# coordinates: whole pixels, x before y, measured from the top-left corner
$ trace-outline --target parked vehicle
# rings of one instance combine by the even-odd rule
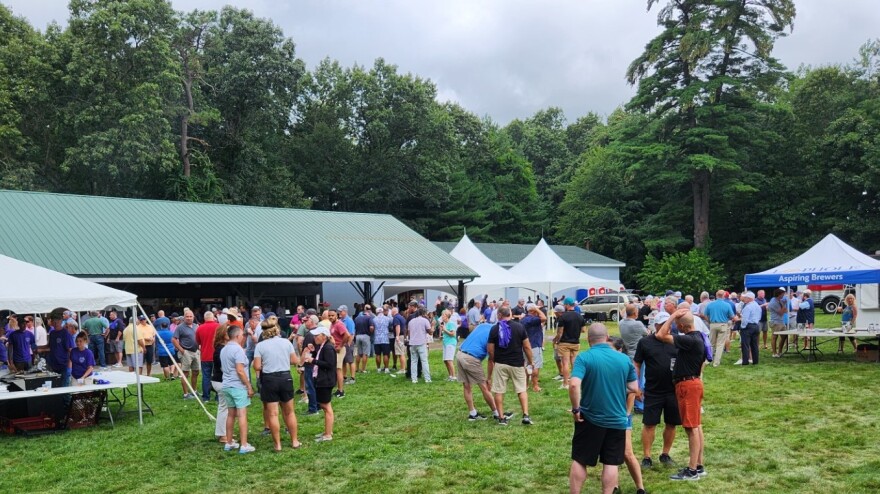
[[[631,301],[632,293],[609,293],[611,294],[596,295],[587,297],[578,302],[582,312],[586,318],[588,313],[603,313],[608,320],[619,321],[619,311],[624,311],[623,306]]]
[[[840,306],[844,297],[850,293],[855,293],[854,285],[800,285],[797,290],[802,291],[808,288],[812,293],[812,298],[817,308],[821,309],[826,314],[832,314],[836,312]]]

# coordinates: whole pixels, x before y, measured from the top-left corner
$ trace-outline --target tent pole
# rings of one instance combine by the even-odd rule
[[[143,423],[142,394],[140,375],[141,370],[137,365],[138,361],[137,354],[140,349],[137,345],[138,340],[137,335],[137,306],[132,306],[132,318],[131,322],[133,329],[133,336],[135,347],[135,354],[133,358],[135,366],[136,381],[138,408],[139,423],[142,427]],[[146,356],[144,351],[143,358]]]

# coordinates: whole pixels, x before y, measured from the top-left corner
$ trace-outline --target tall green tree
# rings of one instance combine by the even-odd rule
[[[221,182],[223,201],[240,204],[304,207],[308,205],[293,173],[293,161],[285,152],[293,123],[292,116],[305,66],[301,59],[297,58],[293,41],[285,36],[281,29],[268,20],[255,17],[252,12],[227,6],[220,11],[218,21],[209,25],[200,60],[201,77],[206,109],[210,109],[212,122],[216,117],[216,123],[190,133],[206,143],[208,156]]]
[[[170,43],[171,34],[175,28],[175,16],[169,2],[150,0],[72,0],[70,4],[71,15],[67,31],[63,33],[65,100],[62,122],[70,131],[63,144],[65,157],[62,166],[67,190],[95,194],[123,194],[133,196],[151,196],[164,186],[164,177],[178,168],[170,121],[173,117],[172,102],[177,79],[177,69]]]
[[[793,22],[795,11],[793,0],[674,0],[662,7],[658,15],[658,23],[664,30],[646,45],[645,51],[628,67],[627,78],[631,84],[638,84],[638,90],[628,107],[651,113],[661,124],[657,129],[656,139],[668,146],[664,158],[665,166],[676,171],[678,182],[689,184],[693,205],[693,240],[696,247],[706,247],[709,241],[710,189],[714,174],[735,175],[741,168],[741,158],[737,152],[737,141],[749,139],[742,126],[747,122],[745,109],[780,79],[782,68],[771,55],[774,42]],[[648,0],[649,9],[660,1]]]

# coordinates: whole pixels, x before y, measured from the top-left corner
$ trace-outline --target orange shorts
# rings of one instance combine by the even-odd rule
[[[683,428],[693,428],[700,427],[701,423],[701,405],[703,397],[703,384],[701,379],[694,379],[692,380],[682,381],[675,384],[675,390]]]

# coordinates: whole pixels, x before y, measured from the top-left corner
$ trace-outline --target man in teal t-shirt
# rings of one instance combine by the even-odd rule
[[[105,320],[98,311],[92,311],[89,318],[82,323],[82,328],[89,334],[89,348],[100,364],[103,371],[106,366],[105,345],[105,338],[107,330],[109,326],[109,321],[105,325]]]
[[[633,393],[638,395],[639,391],[634,367],[627,355],[616,351],[608,343],[608,332],[604,325],[596,322],[589,327],[588,338],[591,349],[577,355],[572,371],[569,392],[575,423],[575,429],[572,441],[570,484],[571,492],[579,492],[586,478],[586,466],[596,466],[599,459],[603,464],[603,491],[610,492],[617,484],[619,464],[623,464],[628,421],[626,405],[627,393]]]

